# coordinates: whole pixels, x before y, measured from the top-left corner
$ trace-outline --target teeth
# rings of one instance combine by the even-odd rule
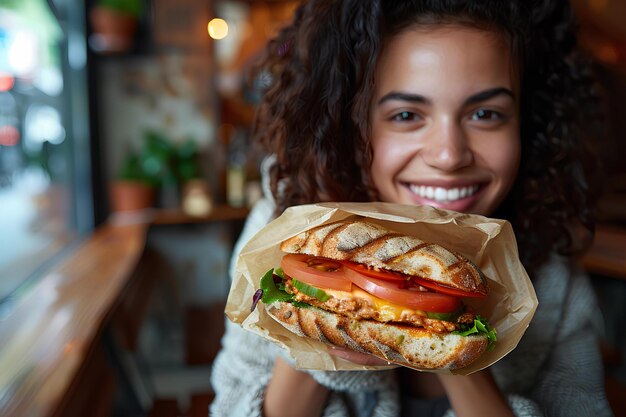
[[[441,187],[437,187],[410,185],[410,190],[414,193],[422,197],[442,202],[450,202],[469,197],[474,194],[480,186],[476,185],[466,187],[445,189]]]

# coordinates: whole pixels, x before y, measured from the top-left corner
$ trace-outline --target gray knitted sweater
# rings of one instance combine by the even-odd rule
[[[537,273],[533,280],[540,304],[530,326],[516,349],[490,368],[501,390],[505,393],[516,416],[561,416],[568,417],[587,416],[600,417],[612,415],[604,393],[602,366],[592,319],[598,314],[593,292],[587,277],[562,259],[554,258]],[[275,358],[279,355],[290,362],[281,348],[227,321],[221,351],[214,362],[211,380],[216,396],[210,408],[210,416],[262,416],[262,404],[265,388],[269,380]],[[400,404],[394,369],[382,371],[310,371],[311,376],[332,391],[324,412],[323,417],[355,416],[360,417],[396,417],[400,415]],[[262,199],[252,210],[234,252],[233,261],[242,247],[255,233],[271,220],[274,208],[272,200]],[[448,410],[446,417],[455,416],[453,410]]]

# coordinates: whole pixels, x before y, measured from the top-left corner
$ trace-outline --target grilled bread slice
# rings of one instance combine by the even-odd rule
[[[468,259],[437,244],[425,242],[417,238],[390,231],[379,225],[363,220],[345,220],[320,226],[301,233],[281,243],[281,250],[288,253],[313,255],[338,260],[348,260],[366,265],[371,268],[393,271],[428,279],[461,290],[486,295],[488,291],[487,282],[482,272]]]
[[[437,333],[418,327],[393,323],[381,323],[376,321],[353,319],[314,307],[299,308],[288,302],[276,302],[266,307],[266,312],[288,330],[302,337],[308,337],[328,344],[347,348],[364,353],[372,354],[390,362],[419,369],[447,369],[451,370],[467,366],[480,356],[488,347],[488,340],[485,334],[465,336],[452,333]]]

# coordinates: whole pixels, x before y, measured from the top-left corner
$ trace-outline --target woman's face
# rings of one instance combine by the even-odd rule
[[[371,106],[371,120],[373,156],[371,171],[372,179],[383,201],[408,204],[423,204],[463,212],[486,215],[493,213],[511,188],[519,166],[520,154],[519,87],[508,48],[496,35],[468,27],[444,26],[440,27],[405,31],[390,40],[381,54],[375,76],[376,89]]]

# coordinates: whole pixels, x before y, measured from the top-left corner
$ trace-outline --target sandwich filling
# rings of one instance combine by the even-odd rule
[[[357,287],[353,287],[351,292],[327,289],[322,290],[328,295],[328,299],[323,301],[313,296],[308,295],[294,287],[292,278],[286,276],[284,282],[286,292],[293,294],[295,301],[308,304],[325,310],[355,319],[369,319],[381,322],[397,322],[425,328],[438,333],[459,330],[461,324],[469,324],[474,322],[475,314],[468,312],[463,312],[462,308],[455,312],[447,314],[435,314],[420,310],[411,309],[382,299],[372,295]],[[447,321],[433,316],[447,316]]]
[[[259,301],[267,305],[277,302],[288,302],[299,308],[317,308],[356,320],[370,320],[383,323],[392,323],[422,328],[438,334],[454,333],[466,336],[479,333],[484,333],[489,342],[489,351],[495,346],[496,333],[481,316],[469,311],[458,296],[437,293],[419,285],[409,285],[394,278],[393,282],[382,287],[375,286],[382,280],[363,275],[350,268],[339,266],[331,260],[299,255],[286,255],[283,259],[282,265],[287,266],[291,260],[301,262],[310,266],[289,275],[281,268],[271,269],[261,278],[260,289],[254,294],[251,312]],[[323,286],[319,286],[309,268],[326,274]],[[389,290],[396,287],[395,291]]]

